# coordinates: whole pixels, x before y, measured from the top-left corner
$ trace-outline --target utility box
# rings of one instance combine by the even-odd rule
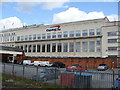
[[[92,79],[92,75],[90,74],[76,73],[74,77],[74,88],[90,88],[91,87]]]
[[[60,76],[60,82],[61,86],[72,88],[74,87],[74,78],[75,74],[70,72],[64,72],[66,73],[61,73]]]

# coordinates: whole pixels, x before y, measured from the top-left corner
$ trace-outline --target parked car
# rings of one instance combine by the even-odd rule
[[[114,82],[113,88],[118,88],[120,90],[120,78],[116,78],[116,80]]]
[[[35,61],[33,62],[35,66],[40,66],[40,61]]]
[[[66,71],[83,71],[87,70],[87,68],[83,68],[82,66],[76,64],[74,65],[70,65],[66,67]]]
[[[37,66],[52,66],[52,64],[48,61],[34,61],[34,65]]]
[[[99,64],[99,66],[97,68],[98,72],[100,70],[107,70],[108,68],[109,67],[105,64]]]
[[[40,64],[40,66],[48,66],[49,67],[53,65],[48,61],[41,61]]]
[[[65,64],[61,62],[54,62],[52,66],[52,67],[56,67],[63,68],[65,67]]]
[[[40,82],[49,80],[58,79],[58,78],[60,74],[60,70],[55,68],[51,68],[53,69],[45,69],[39,72],[37,72],[39,73],[35,75],[31,78],[34,80]]]
[[[32,61],[31,63],[31,60],[23,60],[23,65],[31,65]]]

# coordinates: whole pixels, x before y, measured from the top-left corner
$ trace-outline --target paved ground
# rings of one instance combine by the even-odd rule
[[[114,75],[113,77],[113,73],[111,69],[109,69],[105,71],[98,71],[95,69],[90,69],[87,71],[83,73],[90,74],[92,75],[92,79],[91,84],[93,88],[111,88],[113,84],[113,79],[116,79],[118,76],[119,75]],[[27,78],[32,79],[33,75],[35,75],[37,73],[37,69],[38,71],[38,72],[46,68],[54,68],[52,67],[38,67],[38,68],[34,66],[26,66],[15,64],[14,65],[10,63],[5,64],[1,64],[0,62],[0,65],[2,68],[1,72],[8,74],[13,74],[17,76],[23,77]],[[46,83],[55,84],[61,85],[60,84],[60,77],[59,79],[47,81]],[[58,69],[62,72],[64,72],[67,70],[64,68],[60,68]],[[117,74],[118,72],[118,71],[116,68],[115,71],[116,69],[115,73]],[[13,72],[14,70],[14,73]]]

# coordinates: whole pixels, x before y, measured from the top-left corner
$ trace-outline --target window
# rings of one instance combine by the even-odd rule
[[[88,48],[88,43],[85,41],[83,41],[82,44],[82,52],[87,52]]]
[[[47,39],[51,38],[51,33],[47,33]]]
[[[33,40],[36,40],[36,34],[33,35]]]
[[[23,35],[22,37],[21,35],[21,41],[25,40],[24,39]]]
[[[101,46],[100,48],[101,43],[100,38],[97,38],[96,41],[96,51],[99,52],[101,51]]]
[[[77,30],[76,32],[76,36],[81,36],[80,30]]]
[[[74,37],[74,31],[70,31],[70,37]]]
[[[52,38],[56,38],[56,32],[53,32],[52,34]]]
[[[80,42],[76,42],[76,52],[80,52]]]
[[[47,44],[47,52],[51,52],[50,51],[51,47],[50,49],[50,44]]]
[[[23,46],[21,44],[21,48],[23,51]],[[12,46],[13,46],[13,45],[12,44]]]
[[[42,39],[46,39],[46,35],[44,34],[42,34]]]
[[[42,44],[42,52],[45,52],[45,44]]]
[[[29,40],[32,40],[32,35],[29,35]]]
[[[58,32],[58,38],[62,38],[62,32]]]
[[[52,52],[56,52],[56,43],[52,43]]]
[[[31,52],[31,45],[29,45],[28,50],[28,52]]]
[[[108,39],[108,43],[117,43],[117,39]]]
[[[108,32],[108,36],[116,36],[117,34],[117,32]]]
[[[108,50],[112,51],[117,50],[117,47],[108,47]]]
[[[58,52],[62,52],[62,43],[58,43],[58,49],[57,47],[58,51],[57,49]]]
[[[17,41],[20,41],[20,36],[18,36],[17,39]]]
[[[39,34],[37,34],[37,39],[41,39],[41,35]]]
[[[68,52],[68,43],[63,43],[63,52]]]
[[[40,52],[41,48],[40,49],[41,45],[39,44],[37,44],[37,52]]]
[[[69,52],[74,52],[74,42],[70,42],[69,45]]]
[[[25,45],[24,51],[27,52],[27,45]]]
[[[94,41],[90,41],[89,44],[89,52],[95,52],[95,42]]]
[[[28,35],[25,35],[25,40],[29,39],[28,38]]]
[[[101,29],[96,29],[96,35],[100,35],[101,33]]]
[[[68,32],[66,30],[64,33],[63,31],[64,37],[68,37]]]
[[[87,30],[82,30],[82,36],[87,36],[88,35]]]
[[[89,35],[94,35],[94,29],[90,29],[89,31]]]
[[[36,52],[36,45],[33,45],[33,52]]]

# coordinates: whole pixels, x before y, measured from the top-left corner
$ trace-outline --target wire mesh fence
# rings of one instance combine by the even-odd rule
[[[103,72],[105,71],[93,71],[95,70],[88,71],[90,70],[82,71],[77,71],[69,72],[65,70],[67,69],[63,68],[46,67],[34,66],[24,65],[12,64],[6,63],[2,63],[2,73],[13,75],[25,78],[34,80],[38,82],[51,84],[58,85],[62,87],[75,88],[120,88],[120,81],[119,84],[118,82],[116,87],[116,82],[120,76],[120,72],[119,70],[115,71]]]

